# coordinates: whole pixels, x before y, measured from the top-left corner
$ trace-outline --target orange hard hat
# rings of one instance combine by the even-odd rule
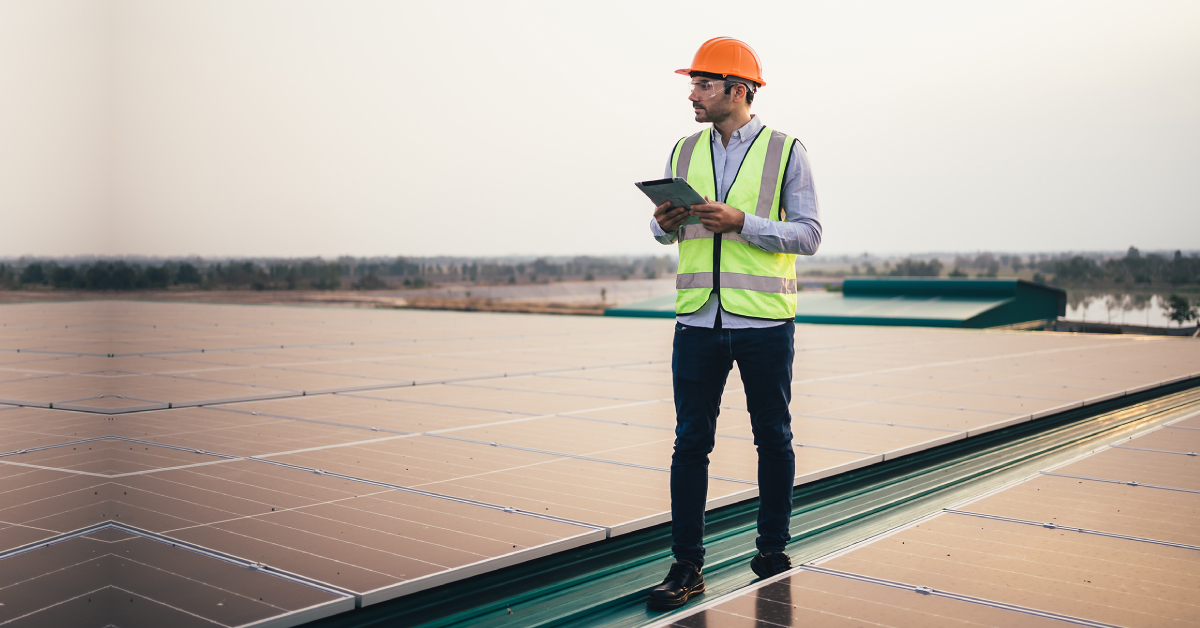
[[[761,76],[761,63],[757,54],[750,46],[739,40],[728,37],[718,37],[706,41],[696,53],[690,68],[676,70],[678,74],[688,75],[693,72],[703,72],[727,76],[731,75],[755,82],[760,86],[764,86],[765,82]]]

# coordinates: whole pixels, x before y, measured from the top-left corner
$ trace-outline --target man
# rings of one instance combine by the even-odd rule
[[[656,207],[650,229],[659,243],[680,245],[672,368],[678,427],[671,467],[672,530],[674,562],[665,580],[647,598],[651,609],[676,608],[703,590],[703,539],[709,456],[712,451],[722,392],[733,362],[739,365],[758,454],[759,509],[757,552],[750,565],[756,574],[765,578],[792,568],[786,553],[795,467],[789,411],[796,307],[795,254],[814,255],[822,238],[818,205],[805,150],[797,140],[767,127],[749,111],[758,88],[764,85],[758,55],[744,42],[722,36],[703,43],[690,67],[676,72],[690,76],[689,97],[697,120],[712,126],[677,143],[667,166],[666,177],[683,177],[709,202],[688,208]],[[699,218],[699,224],[683,224],[691,215]]]

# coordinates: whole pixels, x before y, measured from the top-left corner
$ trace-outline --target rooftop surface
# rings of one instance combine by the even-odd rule
[[[1195,415],[1150,430],[1075,461],[1046,468],[1038,474],[855,547],[746,588],[736,594],[701,604],[656,626],[680,628],[768,627],[802,625],[841,626],[873,625],[898,627],[972,625],[1019,626],[1164,626],[1200,624],[1200,605],[1196,593],[1200,580],[1200,506],[1200,415]]]
[[[242,625],[276,617],[276,625],[294,625],[658,524],[668,520],[668,471],[674,424],[670,371],[671,322],[663,320],[417,311],[113,302],[0,305],[0,565],[0,624],[59,625],[102,612],[119,625]],[[1187,339],[917,328],[801,325],[797,329],[793,411],[798,485],[976,435],[1196,376],[1200,370],[1200,346]],[[756,465],[745,401],[735,369],[727,385],[710,483],[711,508],[756,497]]]

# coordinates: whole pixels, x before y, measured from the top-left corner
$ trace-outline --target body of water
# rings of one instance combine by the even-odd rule
[[[1098,323],[1157,326],[1162,327],[1177,325],[1168,318],[1166,305],[1168,294],[1138,293],[1108,293],[1068,291],[1068,305],[1065,319]],[[1188,297],[1194,304],[1199,295],[1188,294],[1180,296]]]

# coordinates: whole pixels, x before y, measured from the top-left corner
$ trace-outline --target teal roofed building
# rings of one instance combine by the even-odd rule
[[[1052,322],[1066,312],[1066,292],[1060,289],[1017,279],[957,279],[899,277],[893,278],[845,279],[842,292],[799,292],[796,323],[986,328]],[[658,317],[674,318],[674,294],[607,310],[607,316]]]

